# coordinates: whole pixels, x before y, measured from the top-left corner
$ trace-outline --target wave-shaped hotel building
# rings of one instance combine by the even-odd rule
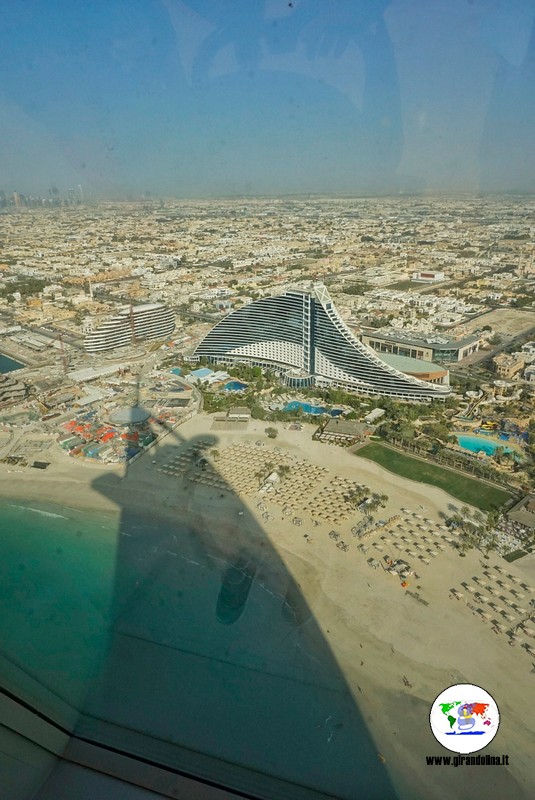
[[[390,396],[398,399],[423,402],[447,397],[450,391],[447,371],[436,367],[436,373],[428,369],[425,381],[408,373],[385,362],[374,350],[360,342],[340,317],[325,286],[319,282],[304,288],[293,288],[278,296],[266,297],[253,302],[231,313],[215,325],[198,346],[192,356],[196,360],[205,357],[212,361],[227,364],[243,362],[272,369],[281,375],[285,384],[293,388],[337,386],[360,394]]]
[[[173,310],[162,304],[146,304],[146,305],[127,307],[106,321],[95,330],[91,331],[86,335],[84,343],[85,349],[90,353],[95,353],[121,347],[133,345],[141,341],[168,337],[172,333],[175,327],[175,319]]]

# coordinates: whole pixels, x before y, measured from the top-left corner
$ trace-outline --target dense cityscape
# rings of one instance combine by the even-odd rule
[[[66,651],[54,613],[42,623],[38,679],[45,682],[55,653],[60,652],[70,683],[62,690],[63,699],[86,713],[87,670],[96,668],[95,630],[108,630],[100,617],[96,628],[90,609],[94,597],[106,596],[106,574],[118,570],[113,594],[128,597],[128,627],[139,637],[156,636],[149,662],[153,671],[162,668],[162,646],[172,649],[176,674],[183,672],[182,638],[192,619],[206,634],[187,648],[197,671],[190,677],[193,697],[207,690],[201,667],[221,627],[242,626],[248,643],[230,656],[218,691],[218,726],[237,714],[244,731],[255,731],[254,703],[235,703],[233,676],[261,665],[253,692],[268,707],[279,657],[292,684],[299,686],[283,725],[301,730],[294,710],[312,701],[321,708],[321,719],[307,741],[319,764],[334,740],[342,753],[358,736],[377,768],[368,768],[365,797],[394,797],[388,782],[395,774],[400,798],[415,796],[411,787],[403,794],[403,767],[381,720],[377,727],[381,749],[356,730],[343,740],[334,736],[351,719],[346,691],[357,693],[371,730],[376,692],[401,692],[406,701],[435,691],[433,673],[447,657],[443,625],[436,626],[436,614],[467,642],[477,638],[481,650],[477,668],[486,687],[498,662],[516,679],[519,694],[528,686],[535,656],[535,591],[532,571],[535,544],[535,261],[533,199],[530,196],[260,197],[197,201],[143,199],[90,203],[81,189],[49,193],[49,198],[3,194],[0,213],[0,492],[10,503],[4,512],[12,531],[25,531],[28,543],[45,528],[35,524],[35,513],[44,514],[48,528],[39,545],[62,557],[71,548],[67,570],[53,573],[57,607],[67,598],[82,605]],[[174,559],[186,560],[197,582],[202,572],[208,595],[218,586],[214,618],[198,610],[199,592],[177,603],[169,593],[182,581]],[[137,667],[137,643],[125,654],[115,643],[104,662],[111,675],[123,674],[138,698],[145,693],[145,667]],[[8,574],[14,600],[6,617],[10,654],[24,662],[29,638],[24,632],[32,615],[21,621],[14,570]],[[176,709],[166,693],[136,704],[134,728],[148,730],[154,706],[159,706],[163,735]],[[316,787],[353,798],[352,770],[316,775]],[[305,784],[310,773],[310,755],[296,754],[277,774]],[[102,559],[85,596],[64,585],[94,558]],[[282,619],[258,639],[252,607],[273,614],[282,601]],[[319,663],[330,687],[343,680],[344,709],[334,711],[318,676]],[[212,724],[210,706],[198,705],[191,717],[201,739]],[[240,761],[240,736],[229,738],[222,750],[228,762]],[[132,597],[141,591],[156,592],[142,603],[144,622]],[[92,699],[97,717],[107,714],[107,701]],[[367,618],[347,616],[346,608],[367,608]],[[265,758],[264,745],[249,757],[253,767]],[[33,554],[23,566],[29,577],[38,564]],[[90,547],[81,563],[84,535]],[[185,616],[172,635],[177,613]],[[308,620],[309,632],[301,638],[301,626]],[[6,552],[7,565],[19,548]]]
[[[524,197],[408,198],[268,198],[186,202],[148,201],[83,205],[81,187],[78,194],[53,195],[55,206],[47,209],[19,194],[4,200],[0,261],[0,342],[4,357],[0,390],[3,461],[13,463],[23,451],[27,464],[32,452],[28,442],[40,441],[36,453],[53,442],[75,457],[115,462],[137,456],[143,449],[135,432],[111,427],[110,414],[133,403],[136,388],[152,419],[141,439],[145,447],[157,438],[160,424],[178,424],[203,404],[205,409],[221,413],[237,405],[246,406],[254,419],[279,420],[295,418],[308,425],[319,420],[298,405],[284,411],[278,397],[288,395],[288,404],[314,398],[328,410],[336,404],[346,422],[354,421],[356,442],[370,436],[493,479],[522,493],[535,477],[533,443],[530,439],[535,378],[535,267],[532,240],[533,201]],[[306,377],[305,365],[273,351],[253,357],[233,348],[244,311],[258,307],[260,338],[278,338],[262,330],[264,306],[298,287],[325,286],[353,348],[378,355],[382,375],[398,375],[400,391],[339,377]],[[227,319],[229,343],[210,349],[205,336]],[[369,395],[384,413],[377,425],[363,432],[358,426],[370,410]],[[96,420],[98,435],[68,436],[88,414]],[[432,407],[400,412],[396,400],[433,401]],[[238,391],[227,391],[225,386],[238,377],[246,381]],[[198,377],[199,361],[207,374]]]

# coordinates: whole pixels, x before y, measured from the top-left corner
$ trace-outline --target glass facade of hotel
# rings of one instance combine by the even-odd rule
[[[422,401],[445,398],[450,392],[448,385],[435,385],[405,374],[385,363],[374,350],[358,340],[340,317],[325,287],[321,284],[315,284],[305,289],[292,289],[279,296],[260,299],[232,313],[216,325],[199,344],[194,354],[194,358],[206,357],[219,363],[248,362],[268,367],[285,375],[288,371],[301,370],[303,374],[313,376],[315,386],[339,386],[367,395],[385,395],[407,400]]]

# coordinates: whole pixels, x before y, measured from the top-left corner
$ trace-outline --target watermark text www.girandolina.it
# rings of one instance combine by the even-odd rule
[[[509,766],[509,755],[505,754],[501,756],[481,755],[434,756],[426,756],[426,763],[430,766],[473,766],[477,765],[496,766]]]

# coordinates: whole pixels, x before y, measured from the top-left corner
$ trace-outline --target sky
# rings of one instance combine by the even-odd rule
[[[81,184],[85,195],[97,198],[150,195],[182,197],[308,193],[342,194],[535,190],[535,0],[69,0],[4,0],[0,20],[0,190],[46,195],[54,185],[62,192]]]

